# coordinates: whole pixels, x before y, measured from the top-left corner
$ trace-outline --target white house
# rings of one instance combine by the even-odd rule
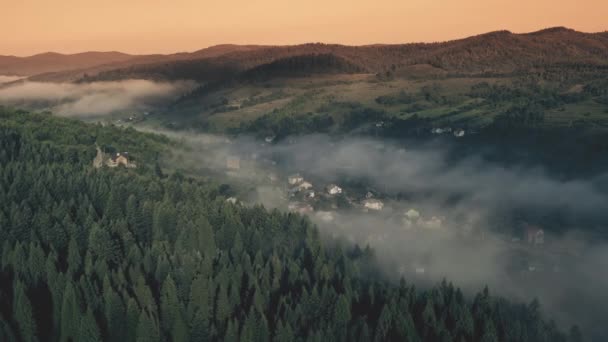
[[[291,185],[295,185],[300,183],[304,181],[304,178],[299,174],[296,174],[288,176],[288,183]]]
[[[298,189],[302,191],[303,190],[308,190],[312,188],[313,186],[310,182],[304,181],[297,186]]]
[[[411,208],[405,213],[405,217],[409,220],[411,221],[415,221],[419,219],[420,217],[420,213],[416,210],[412,208]]]
[[[328,186],[327,189],[328,194],[333,195],[341,194],[343,190],[338,186],[334,184],[332,184]]]
[[[383,202],[377,199],[365,199],[367,200],[363,201],[363,204],[366,209],[376,210],[377,211],[382,210],[384,205]]]

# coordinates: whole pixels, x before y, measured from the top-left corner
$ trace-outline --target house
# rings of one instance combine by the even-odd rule
[[[461,129],[458,129],[454,131],[454,136],[457,137],[463,137],[465,135],[465,131]]]
[[[305,193],[306,198],[311,198],[309,199],[315,198],[315,194],[316,195],[314,190],[307,190]]]
[[[411,228],[416,224],[418,224],[420,220],[421,215],[420,214],[417,210],[411,208],[407,211],[406,211],[403,217],[402,221],[404,228],[410,229]]]
[[[384,204],[383,203],[383,202],[377,199],[367,199],[363,201],[363,204],[364,208],[378,211],[383,209]]]
[[[136,167],[135,163],[129,162],[129,157],[128,152],[126,152],[120,153],[120,152],[111,156],[107,161],[106,165],[109,167],[116,167],[120,165],[121,165],[128,168],[134,168]]]
[[[417,221],[420,217],[420,213],[416,210],[411,208],[405,213],[405,217],[410,221]]]
[[[238,202],[237,198],[233,197],[230,197],[226,199],[226,202],[233,204],[236,204]]]
[[[544,243],[544,230],[537,226],[525,223],[524,225],[525,233],[525,237],[524,235],[525,240],[528,244],[537,245],[543,245]]]
[[[327,188],[327,190],[328,194],[333,195],[341,194],[342,192],[342,188],[334,184],[330,184]]]
[[[304,190],[308,190],[312,188],[313,186],[310,182],[304,181],[297,186],[297,187],[300,191]]]
[[[240,158],[236,157],[227,157],[226,164],[227,169],[236,170],[240,169]]]
[[[291,185],[296,185],[304,181],[304,178],[299,174],[295,174],[288,176],[288,183]]]

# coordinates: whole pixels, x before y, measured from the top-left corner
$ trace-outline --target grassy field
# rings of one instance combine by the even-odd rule
[[[584,84],[557,84],[544,81],[531,82],[525,79],[504,77],[474,77],[426,79],[399,78],[383,79],[371,74],[325,75],[234,84],[217,89],[186,101],[178,102],[167,113],[156,118],[160,124],[182,127],[202,127],[213,132],[223,132],[245,127],[262,118],[275,123],[287,118],[304,118],[325,115],[331,117],[336,126],[344,122],[344,118],[354,107],[382,113],[382,117],[405,121],[414,117],[427,120],[433,126],[451,125],[472,128],[480,128],[493,123],[497,116],[508,112],[513,115],[526,110],[527,106],[541,104],[533,109],[542,112],[543,118],[540,124],[549,127],[565,127],[580,125],[602,129],[608,128],[608,105],[585,93]],[[472,89],[480,84],[487,84],[493,89],[487,96],[473,93]],[[573,100],[562,100],[567,96],[580,97]],[[408,101],[399,99],[404,93]]]

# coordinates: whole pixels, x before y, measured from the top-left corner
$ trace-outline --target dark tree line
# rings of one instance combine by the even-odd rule
[[[378,275],[369,278],[374,263],[372,250],[322,243],[316,229],[306,217],[227,203],[216,185],[174,175],[160,178],[155,158],[168,142],[159,137],[110,127],[95,126],[49,116],[0,110],[0,254],[0,341],[10,341],[416,341],[576,341],[580,334],[575,328],[568,337],[540,316],[538,303],[516,304],[490,295],[487,288],[471,300],[446,281],[429,290],[419,290],[403,281],[399,284],[388,284]],[[139,151],[138,169],[93,169],[94,143],[102,145],[109,136],[118,150]]]

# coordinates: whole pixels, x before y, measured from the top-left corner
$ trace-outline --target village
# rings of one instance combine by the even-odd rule
[[[262,189],[272,189],[279,193],[285,210],[307,216],[314,222],[335,237],[341,237],[353,243],[370,246],[380,250],[393,243],[393,236],[402,236],[406,239],[432,238],[475,246],[482,243],[492,243],[498,245],[513,262],[510,266],[510,271],[520,276],[533,275],[541,276],[544,274],[561,272],[566,261],[577,255],[577,251],[559,249],[557,246],[551,246],[545,235],[545,231],[541,226],[523,221],[518,223],[511,234],[490,233],[482,223],[469,219],[458,219],[447,217],[441,213],[417,207],[414,203],[397,200],[375,189],[355,187],[337,182],[327,182],[302,172],[286,173],[280,171],[276,161],[262,158],[256,153],[243,160],[235,155],[227,156],[225,166],[227,175],[234,175],[245,165],[252,163],[262,167],[267,177],[260,177],[264,184],[257,187],[258,191]],[[400,274],[408,274],[421,278],[428,278],[433,271],[428,251],[412,256],[408,263],[395,266]],[[349,219],[356,217],[376,223],[376,229],[355,232]],[[241,200],[231,196],[227,201],[238,204]],[[271,137],[266,137],[266,142],[272,141]]]

